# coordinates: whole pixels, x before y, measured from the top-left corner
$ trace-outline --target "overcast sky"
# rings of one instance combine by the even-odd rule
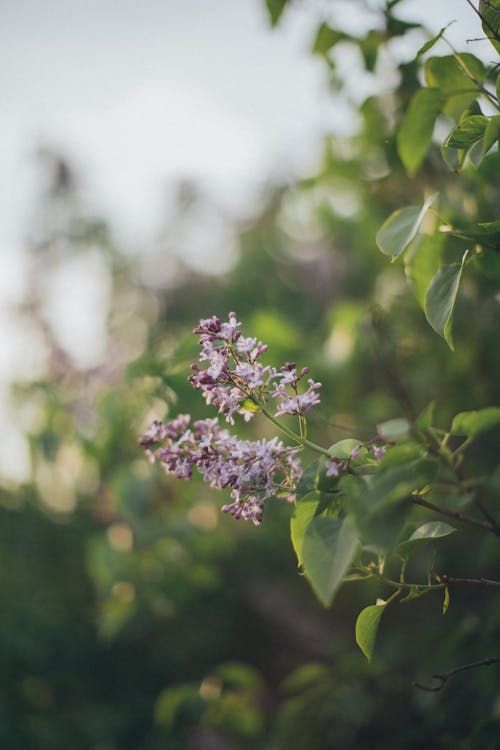
[[[321,13],[333,7],[337,19],[355,31],[371,26],[370,13],[355,14],[356,3],[303,0],[288,12],[276,32],[269,29],[262,0],[0,0],[0,151],[3,166],[0,172],[0,251],[16,248],[24,236],[35,183],[34,149],[43,144],[59,148],[72,158],[95,205],[110,218],[118,232],[133,243],[160,224],[166,186],[178,176],[193,176],[203,181],[224,202],[244,201],[250,191],[272,171],[286,174],[313,162],[321,133],[350,127],[346,112],[325,95],[325,66],[308,52],[313,29]],[[479,35],[478,22],[464,0],[403,0],[399,14],[424,18],[434,31],[454,16],[461,20],[448,33],[457,40]]]

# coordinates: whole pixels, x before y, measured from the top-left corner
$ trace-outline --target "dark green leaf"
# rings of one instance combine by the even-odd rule
[[[347,519],[337,520],[315,516],[307,527],[302,544],[302,555],[304,572],[317,596],[326,607],[330,605],[337,591],[355,556],[358,545],[358,539],[352,527]]]
[[[355,627],[356,637],[356,641],[359,647],[369,662],[371,662],[375,645],[377,633],[381,618],[386,606],[386,602],[382,604],[371,605],[362,610],[358,616]]]
[[[418,416],[415,423],[417,428],[424,429],[432,426],[433,421],[434,417],[435,405],[435,401],[431,401],[428,405]]]
[[[431,142],[435,121],[444,104],[444,96],[438,88],[422,88],[413,96],[397,135],[397,146],[399,155],[409,175],[413,176],[418,169],[427,152]]]
[[[488,407],[475,411],[461,412],[454,417],[451,428],[451,434],[475,438],[480,434],[493,428],[500,424],[500,407]]]
[[[429,197],[422,205],[403,208],[396,211],[387,218],[377,233],[376,240],[378,246],[382,253],[394,259],[400,255],[408,246],[414,238],[423,219],[428,209],[437,196],[437,193]]]
[[[433,278],[427,292],[425,313],[428,321],[435,331],[445,339],[450,349],[454,350],[452,334],[453,315],[465,261],[467,256],[467,252],[465,252],[461,263],[456,263],[442,267]]]

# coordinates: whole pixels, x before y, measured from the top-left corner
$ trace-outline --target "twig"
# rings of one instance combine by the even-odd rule
[[[432,675],[432,679],[439,681],[439,684],[435,686],[427,686],[415,681],[413,682],[413,686],[421,690],[428,692],[438,692],[442,690],[449,679],[459,673],[471,669],[483,666],[489,666],[500,662],[500,657],[492,657],[463,665],[444,673],[436,674]]]
[[[492,27],[488,21],[480,12],[474,5],[471,0],[465,0],[473,10],[479,17],[482,23],[484,23],[492,33],[494,39],[498,39],[498,34],[496,30]],[[487,0],[485,0],[485,5],[494,10],[498,13],[498,8],[496,8]]]
[[[473,525],[488,531],[500,537],[500,528],[487,521],[483,521],[479,519],[454,511],[439,507],[417,495],[415,495],[410,498],[412,503],[423,507],[445,516],[468,524]]]
[[[500,581],[489,579],[483,577],[479,578],[466,578],[454,577],[446,575],[442,575],[436,574],[436,577],[440,582],[448,584],[471,584],[489,586],[500,587]]]

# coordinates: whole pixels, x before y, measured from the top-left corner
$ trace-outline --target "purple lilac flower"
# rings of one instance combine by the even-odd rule
[[[194,470],[198,471],[206,482],[213,488],[221,489],[230,488],[232,502],[223,506],[223,510],[237,518],[241,517],[258,525],[262,519],[264,502],[272,496],[286,497],[290,501],[294,500],[294,488],[301,475],[301,467],[297,452],[300,448],[284,446],[277,437],[255,441],[241,440],[219,426],[217,419],[198,420],[189,428],[189,416],[183,415],[165,425],[157,421],[141,440],[152,460],[161,463],[165,471],[179,478],[190,479]],[[159,443],[158,447],[152,449],[153,445]]]
[[[372,447],[372,452],[374,456],[377,461],[380,461],[385,454],[387,450],[387,447],[382,445],[378,446],[377,447],[376,445]]]
[[[253,412],[244,408],[245,401],[252,400],[258,403],[267,402],[270,397],[279,401],[275,416],[279,416],[287,414],[300,415],[320,401],[318,391],[321,384],[308,379],[308,390],[301,394],[298,391],[298,383],[308,372],[308,368],[303,368],[298,374],[295,363],[285,363],[278,372],[274,367],[264,366],[258,361],[262,354],[267,350],[267,346],[255,338],[243,337],[235,313],[230,313],[228,322],[224,323],[217,317],[202,319],[194,332],[200,335],[199,342],[202,348],[199,359],[201,363],[209,362],[207,369],[202,369],[198,363],[192,365],[193,373],[189,379],[195,389],[200,389],[207,404],[215,406],[229,424],[234,424],[234,414],[242,414],[247,421],[252,418]]]

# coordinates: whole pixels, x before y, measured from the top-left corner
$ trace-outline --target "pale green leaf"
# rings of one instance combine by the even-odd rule
[[[391,442],[396,442],[407,437],[409,435],[410,425],[407,419],[403,418],[396,418],[384,422],[377,425],[377,434],[384,440]]]
[[[314,490],[308,494],[296,501],[293,515],[290,522],[291,538],[292,543],[298,562],[298,566],[303,565],[302,552],[302,546],[306,529],[316,514],[319,502],[319,493]]]
[[[437,193],[429,197],[422,205],[416,206],[411,206],[397,210],[387,218],[377,233],[376,240],[378,246],[382,253],[394,259],[400,255],[408,246],[414,238],[423,219],[428,209],[437,196]]]
[[[302,544],[302,556],[304,572],[317,596],[326,607],[330,605],[337,590],[340,586],[355,556],[358,545],[358,539],[352,527],[347,519],[341,520],[315,516],[307,527]]]
[[[362,610],[358,616],[355,627],[356,641],[359,647],[369,662],[371,662],[375,645],[377,633],[381,618],[386,606],[386,603],[383,604],[371,605]]]
[[[441,267],[432,280],[427,292],[425,311],[428,322],[438,334],[444,338],[449,347],[453,350],[452,325],[456,300],[465,262],[467,255],[467,250],[460,262]]]
[[[425,309],[425,298],[426,292],[431,280],[438,270],[440,263],[441,252],[444,241],[444,235],[436,233],[432,235],[419,235],[411,244],[405,256],[405,272],[407,279],[411,282],[415,294],[422,309]]]

